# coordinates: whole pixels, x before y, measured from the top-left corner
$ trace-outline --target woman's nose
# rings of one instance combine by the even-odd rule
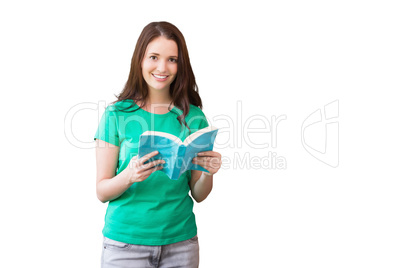
[[[166,71],[167,67],[167,62],[163,60],[161,60],[158,62],[157,71],[158,71],[162,73]]]

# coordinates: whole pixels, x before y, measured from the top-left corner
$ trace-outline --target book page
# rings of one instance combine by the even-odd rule
[[[195,140],[200,136],[204,134],[212,131],[217,130],[217,128],[213,126],[208,126],[208,127],[201,129],[190,135],[184,140],[183,144],[186,146],[191,143]]]

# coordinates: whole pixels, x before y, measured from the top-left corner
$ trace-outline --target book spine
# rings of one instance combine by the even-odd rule
[[[177,180],[179,178],[181,169],[182,167],[183,161],[185,154],[186,150],[186,146],[182,145],[179,146],[178,151],[176,159],[174,166],[174,171],[173,171],[171,179],[173,180]]]

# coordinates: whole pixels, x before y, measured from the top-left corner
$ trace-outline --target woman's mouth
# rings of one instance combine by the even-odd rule
[[[152,74],[153,77],[158,81],[166,81],[168,77],[168,75],[162,75]]]

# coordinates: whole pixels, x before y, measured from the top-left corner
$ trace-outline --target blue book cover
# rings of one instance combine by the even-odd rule
[[[161,159],[165,160],[162,171],[172,180],[177,180],[186,170],[198,170],[208,172],[208,171],[199,165],[193,164],[192,160],[199,152],[208,151],[212,151],[214,143],[218,130],[218,129],[212,126],[211,126],[198,130],[198,131],[188,136],[183,142],[177,137],[169,133],[153,131],[147,131],[140,135],[139,144],[138,159],[152,152],[157,151],[160,153],[149,159],[146,163]]]

